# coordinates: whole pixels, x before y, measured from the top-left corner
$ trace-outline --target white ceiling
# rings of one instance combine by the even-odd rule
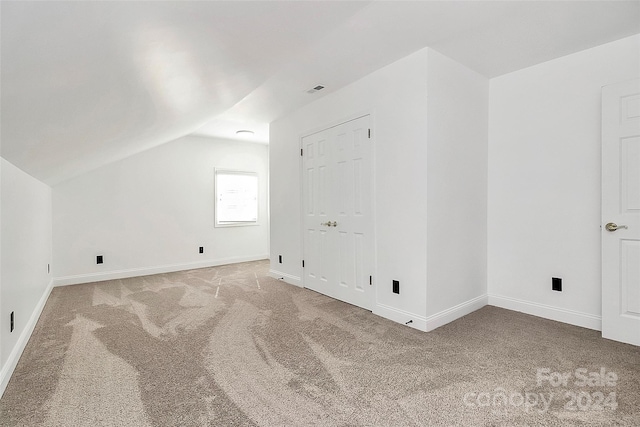
[[[640,32],[640,1],[464,1],[373,2],[319,1],[286,1],[69,2],[0,2],[1,156],[49,185],[191,133],[232,138],[238,129],[254,130],[254,142],[268,141],[268,123],[284,114],[344,86],[373,71],[427,45],[488,77],[493,77]],[[320,83],[327,88],[313,95],[306,91]]]

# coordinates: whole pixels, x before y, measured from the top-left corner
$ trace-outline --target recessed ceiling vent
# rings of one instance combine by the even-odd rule
[[[307,93],[308,93],[312,94],[321,90],[324,89],[324,86],[320,85],[317,86],[307,91]]]

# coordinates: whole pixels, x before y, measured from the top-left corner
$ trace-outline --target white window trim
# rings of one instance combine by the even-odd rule
[[[232,227],[255,226],[259,225],[260,215],[259,216],[260,204],[259,176],[257,172],[227,169],[215,168],[214,171],[214,227]],[[218,188],[218,174],[231,175],[237,175],[254,176],[256,179],[256,221],[218,222],[218,209],[219,203],[218,199],[219,195]]]

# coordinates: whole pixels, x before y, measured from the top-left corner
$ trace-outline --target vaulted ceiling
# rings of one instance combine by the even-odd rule
[[[191,133],[232,138],[239,129],[255,130],[255,141],[268,142],[268,123],[284,114],[344,86],[373,71],[427,45],[486,76],[493,77],[640,32],[640,1],[496,1],[351,2],[345,1],[269,1],[83,2],[59,1],[41,2],[1,1],[0,6],[1,29],[0,36],[0,132],[2,157],[50,185]],[[313,94],[306,92],[319,83],[327,88]]]

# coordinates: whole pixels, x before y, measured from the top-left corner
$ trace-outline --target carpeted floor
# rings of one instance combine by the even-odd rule
[[[267,277],[268,263],[264,261],[59,288],[55,288],[0,403],[0,425],[5,426],[538,426],[640,426],[640,348],[602,339],[597,332],[489,306],[432,332],[423,333],[386,320],[361,309]]]

